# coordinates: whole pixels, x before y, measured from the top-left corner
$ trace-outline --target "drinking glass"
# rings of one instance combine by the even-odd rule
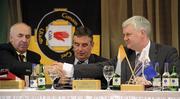
[[[51,90],[52,88],[52,90],[55,89],[53,85],[54,85],[54,80],[59,77],[58,72],[53,68],[49,69],[48,68],[48,73],[51,78],[52,82]]]
[[[105,90],[110,90],[109,84],[110,86],[110,81],[112,78],[114,74],[114,66],[106,65],[103,67],[103,74],[105,78],[107,81],[107,89]]]

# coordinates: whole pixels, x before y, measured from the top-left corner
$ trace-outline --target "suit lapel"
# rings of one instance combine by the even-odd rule
[[[72,54],[70,57],[66,57],[58,61],[62,62],[71,63],[69,64],[74,64],[75,58],[76,57]]]
[[[135,60],[136,56],[135,51],[134,51],[130,49],[127,51],[128,58],[133,69],[134,69],[135,65]]]
[[[96,61],[95,62],[95,57],[91,54],[88,60],[88,63],[95,63]]]
[[[31,55],[29,51],[27,51],[27,53],[26,58],[27,62],[31,62],[33,56]],[[31,57],[31,58],[30,59],[30,57]]]
[[[26,58],[27,62],[30,62],[34,63],[38,60],[36,60],[36,56],[31,52],[28,50],[27,51]]]
[[[71,58],[70,56],[70,59],[66,60],[69,62],[67,63],[74,64],[75,58],[74,54]]]
[[[124,82],[128,81],[132,74],[130,68],[129,67],[129,63],[128,65],[127,59],[124,59],[121,65],[122,67],[121,68],[121,72],[122,78],[121,78],[123,83],[126,83]],[[136,56],[134,51],[130,49],[126,49],[126,51],[128,58],[130,62],[130,64],[132,68],[133,70],[134,68],[135,58]]]
[[[157,61],[157,49],[155,43],[151,43],[150,47],[149,56],[150,59],[152,63],[158,62]]]
[[[11,53],[15,56],[18,61],[19,61],[18,56],[18,55],[15,49],[11,43],[8,43]]]

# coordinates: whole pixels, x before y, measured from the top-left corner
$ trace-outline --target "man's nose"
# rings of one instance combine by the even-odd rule
[[[78,50],[83,50],[83,48],[84,47],[80,46],[79,45]]]
[[[24,36],[23,36],[22,40],[23,42],[27,42],[28,39]]]
[[[125,34],[123,38],[125,42],[127,39],[128,41],[128,38]]]

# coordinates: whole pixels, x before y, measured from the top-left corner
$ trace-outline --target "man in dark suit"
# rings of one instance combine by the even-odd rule
[[[157,61],[159,64],[160,74],[161,76],[164,72],[164,63],[168,62],[169,64],[169,71],[171,74],[172,70],[172,66],[174,65],[178,67],[176,68],[179,68],[180,64],[176,63],[179,61],[178,54],[176,49],[170,46],[164,45],[156,44],[152,42],[151,42],[149,50],[149,55],[148,53],[149,59],[150,61],[153,66],[154,66]],[[132,75],[130,68],[129,69],[127,61],[125,58],[121,64],[121,70],[122,68],[121,74],[122,76],[121,77],[122,83],[124,83],[129,80]],[[134,50],[126,48],[126,52],[128,56],[128,58],[130,62],[133,69],[134,71],[135,66],[136,52]],[[141,84],[141,79],[143,80],[142,83],[146,85],[150,83],[146,82],[143,83],[144,80],[141,77],[139,82],[136,82]]]
[[[9,33],[10,39],[9,37],[10,42],[9,43],[5,43],[0,45],[0,66],[1,64],[0,68],[3,69],[9,69],[9,71],[13,73],[19,77],[23,79],[24,79],[24,76],[22,75],[30,75],[32,71],[32,65],[35,64],[39,64],[40,62],[40,55],[34,52],[28,50],[29,42],[30,44],[31,32],[31,27],[24,23],[15,23],[10,29],[10,35]]]
[[[129,80],[133,72],[134,75],[136,71],[135,67],[136,68],[137,67],[135,63],[136,57],[139,56],[136,61],[139,61],[143,63],[147,62],[150,63],[159,62],[160,66],[160,72],[161,76],[164,71],[164,63],[167,62],[169,63],[169,70],[171,71],[173,65],[177,66],[177,70],[179,70],[180,66],[179,57],[176,49],[170,46],[164,45],[156,44],[151,41],[150,40],[150,35],[152,31],[150,22],[145,18],[141,16],[133,16],[125,21],[122,25],[124,38],[127,48],[125,48],[126,53],[132,67],[133,71],[131,71],[128,65],[127,59],[124,58],[120,66],[119,74],[121,75],[121,82],[124,83]],[[105,64],[111,64],[115,66],[116,69],[117,62],[117,58],[115,58],[107,62],[105,62],[99,63],[86,65],[86,68],[82,65],[76,65],[72,66],[68,64],[68,66],[73,70],[75,71],[72,71],[74,76],[77,77],[81,74],[81,77],[98,77],[102,76],[102,69]],[[141,69],[145,67],[139,66],[140,67],[141,67],[138,72],[140,71],[139,75],[135,75],[134,79],[133,79],[135,83],[140,84],[147,85],[151,85],[151,82],[146,79],[143,75],[143,69]],[[66,66],[66,64],[65,64],[60,63],[56,65],[64,66]],[[60,72],[65,72],[67,73],[70,72],[65,69]],[[179,73],[179,72],[180,71],[176,72]],[[91,65],[91,69],[90,66]]]
[[[80,27],[78,28],[77,28],[73,36],[73,43],[72,41],[73,48],[73,52],[72,56],[68,57],[63,59],[63,63],[64,62],[76,65],[77,64],[88,64],[100,62],[107,61],[107,59],[102,57],[95,54],[92,54],[92,50],[94,45],[93,38],[93,34],[91,30],[86,27]],[[106,85],[106,81],[103,76],[99,77],[94,79],[100,79],[102,83],[102,86]],[[78,79],[81,78],[86,78],[87,80],[87,77],[80,77],[80,74],[78,78]]]
[[[81,27],[77,28],[73,36],[73,52],[72,56],[68,57],[63,59],[63,63],[64,62],[76,65],[77,64],[84,64],[95,63],[100,62],[107,61],[107,59],[102,57],[95,54],[92,54],[92,50],[94,45],[93,38],[93,34],[90,29],[89,29],[86,27]]]
[[[123,30],[124,40],[126,43],[126,45],[129,50],[129,52],[127,49],[127,54],[131,63],[133,68],[135,68],[137,67],[135,61],[136,60],[135,55],[137,58],[137,54],[140,53],[140,57],[137,59],[143,62],[146,60],[154,64],[155,62],[159,62],[160,66],[160,70],[161,76],[164,71],[164,63],[167,62],[169,63],[169,70],[171,70],[172,66],[175,65],[179,68],[179,64],[177,64],[179,60],[179,57],[176,49],[170,46],[164,45],[156,44],[151,41],[150,40],[150,36],[152,31],[151,27],[151,23],[145,18],[141,16],[134,16],[123,22],[122,26]],[[141,75],[143,74],[139,75],[135,78],[136,83],[147,85],[151,84],[148,80],[144,79]],[[121,78],[125,78],[125,77],[129,78],[127,73],[126,72],[126,76]],[[134,69],[134,72],[136,72],[136,69]],[[124,79],[127,80],[129,79]],[[143,70],[142,68],[141,70]],[[139,77],[140,75],[141,77]],[[133,51],[130,51],[131,50]]]

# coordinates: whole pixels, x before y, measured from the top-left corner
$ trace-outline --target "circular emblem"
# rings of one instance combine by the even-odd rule
[[[41,51],[48,57],[52,59],[57,61],[66,57],[70,57],[72,54],[72,37],[74,32],[76,28],[80,26],[84,26],[82,22],[79,17],[72,12],[68,11],[64,9],[57,9],[53,11],[48,13],[45,15],[43,17],[40,21],[37,27],[36,36],[38,45]]]

